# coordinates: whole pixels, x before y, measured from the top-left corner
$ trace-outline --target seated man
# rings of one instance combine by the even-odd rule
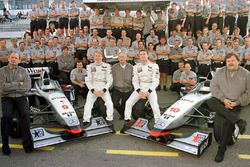
[[[66,84],[70,84],[71,83],[70,80],[70,73],[74,66],[74,59],[73,55],[69,54],[69,50],[67,46],[66,46],[62,48],[62,55],[58,56],[57,58],[59,73],[58,77],[60,84],[62,83]]]
[[[125,110],[125,120],[126,122],[131,120],[131,118],[132,108],[137,101],[141,99],[148,99],[153,111],[154,115],[155,122],[157,122],[160,117],[160,111],[158,103],[157,96],[155,89],[159,84],[159,68],[157,64],[153,63],[148,60],[148,55],[147,51],[143,50],[142,49],[139,53],[140,63],[136,64],[133,68],[133,75],[132,82],[134,87],[134,91],[129,98],[126,103]]]
[[[78,60],[76,64],[76,68],[72,70],[70,76],[71,82],[73,86],[76,93],[76,102],[78,99],[78,95],[82,95],[84,99],[85,98],[86,98],[88,91],[88,89],[85,84],[85,80],[86,74],[87,76],[86,70],[87,69],[83,68],[83,62],[80,60]]]
[[[228,144],[236,128],[238,128],[240,135],[244,133],[246,129],[247,122],[239,117],[240,112],[241,110],[241,106],[245,106],[249,104],[250,100],[250,73],[244,68],[239,66],[240,59],[235,53],[230,53],[225,56],[226,65],[227,66],[223,67],[216,72],[214,78],[212,79],[210,87],[212,95],[212,98],[207,101],[208,106],[212,112],[216,112],[215,121],[215,125],[217,120],[219,125],[221,122],[221,128],[214,126],[214,131],[220,131],[220,138],[218,141],[219,145],[217,153],[215,157],[214,161],[219,162],[223,162],[225,152]]]
[[[184,64],[183,62],[179,62],[178,65],[178,70],[176,70],[173,74],[172,85],[170,86],[170,90],[172,91],[176,91],[179,95],[181,88],[181,87],[185,86],[184,85],[180,83],[180,79],[183,71],[184,71]]]
[[[109,123],[113,121],[113,105],[110,94],[108,90],[111,86],[113,82],[113,78],[111,72],[111,68],[109,64],[103,62],[103,56],[102,52],[96,51],[94,54],[94,63],[89,64],[87,67],[87,77],[85,78],[85,82],[89,90],[88,92],[86,101],[84,109],[83,120],[83,126],[86,126],[90,121],[91,115],[91,111],[93,107],[94,103],[98,97],[100,97],[104,100],[106,108],[106,115],[107,113],[106,119]]]
[[[180,79],[180,83],[183,84],[186,90],[189,91],[196,85],[197,80],[197,76],[195,72],[191,71],[191,67],[189,63],[186,63],[185,66],[185,68],[181,75]]]

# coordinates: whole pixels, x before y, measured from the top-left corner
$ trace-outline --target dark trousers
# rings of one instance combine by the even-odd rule
[[[85,59],[86,62],[87,58],[87,50],[85,50],[77,49],[75,53],[75,58],[79,60],[81,60]]]
[[[217,23],[218,27],[222,33],[223,27],[223,17],[218,17],[217,19]]]
[[[225,20],[224,26],[229,28],[229,35],[232,35],[235,24],[235,16],[227,16],[226,15]]]
[[[168,25],[169,37],[171,35],[171,31],[172,31],[176,28],[177,20],[170,20],[168,21]]]
[[[240,35],[243,37],[247,34],[246,29],[247,29],[248,17],[249,16],[239,16],[237,20],[237,25],[240,29]]]
[[[225,63],[223,62],[212,62],[212,70],[214,70],[215,72],[216,68],[218,68],[223,67]]]
[[[52,79],[57,79],[57,76],[59,72],[58,67],[58,63],[56,62],[46,62],[46,66],[50,68],[51,71],[50,76]]]
[[[206,23],[207,19],[208,18],[203,18],[202,21],[202,29],[205,27],[209,27],[209,22],[208,24]]]
[[[193,33],[194,34],[195,34],[194,29],[194,16],[187,16],[185,23],[185,27],[188,29],[191,29]]]
[[[30,28],[31,34],[33,37],[33,32],[36,31],[37,31],[37,21],[36,20],[32,20],[30,23]]]
[[[63,71],[59,70],[58,79],[59,83],[62,84],[67,84],[67,85],[71,84],[70,77],[70,73],[68,72]]]
[[[21,130],[23,142],[24,145],[28,143],[31,143],[30,124],[29,111],[29,107],[28,98],[25,96],[21,96],[23,97],[18,97],[14,98],[10,97],[2,97],[2,108],[3,116],[1,119],[1,129],[2,143],[4,144],[8,144],[9,142],[9,136],[12,124],[12,119],[16,111],[17,113],[17,115],[20,119]]]
[[[200,76],[207,77],[207,76],[211,69],[211,65],[204,64],[200,64],[198,67],[198,75]]]
[[[84,26],[88,26],[88,30],[90,28],[90,24],[89,20],[85,19],[86,20],[81,20],[81,29],[84,29]]]
[[[211,29],[212,27],[213,22],[214,23],[218,23],[218,18],[216,17],[212,17],[214,18],[210,18],[209,23],[209,27],[207,28]]]
[[[127,100],[130,96],[132,92],[133,91],[125,92],[121,92],[118,90],[114,88],[112,92],[112,99],[114,106],[115,109],[117,110],[121,117],[125,117],[124,116],[125,105]]]
[[[83,87],[77,86],[79,85],[72,84],[74,88],[75,92],[75,97],[77,102],[78,98],[78,95],[84,96],[82,97],[85,98],[85,100],[88,92],[88,88],[86,86],[82,88]]]
[[[215,121],[219,121],[223,119],[223,125],[221,131],[221,138],[219,142],[219,146],[222,151],[226,151],[226,147],[233,133],[235,128],[235,124],[239,119],[239,114],[241,109],[240,106],[238,106],[233,109],[226,109],[223,103],[218,99],[214,97],[213,97],[207,101],[208,106],[212,112],[216,112],[216,117]],[[216,128],[215,126],[214,128]]]
[[[113,34],[112,32],[112,34],[116,39],[116,40],[120,38],[121,34],[121,28],[116,28],[112,29]]]
[[[47,20],[45,19],[38,19],[37,24],[37,29],[42,29],[44,32],[47,26]]]
[[[70,25],[70,29],[74,29],[79,26],[79,19],[77,18],[71,18],[69,22]]]
[[[201,30],[202,30],[202,20],[203,22],[202,16],[195,16],[194,23],[194,32],[195,34],[194,35],[196,36],[196,31]]]
[[[170,87],[171,92],[172,91],[175,91],[179,94],[181,90],[181,87],[185,87],[186,86],[180,83],[173,83]]]
[[[166,37],[166,34],[164,30],[158,30],[157,29],[156,34],[159,38],[160,39],[162,37]]]
[[[172,62],[171,60],[170,67],[170,74],[173,75],[173,74],[178,68],[178,62]]]

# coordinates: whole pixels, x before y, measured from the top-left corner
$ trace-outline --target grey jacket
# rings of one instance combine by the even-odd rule
[[[2,97],[18,97],[25,96],[26,92],[30,90],[31,88],[31,80],[29,75],[25,68],[18,66],[14,69],[10,69],[8,65],[1,68],[0,69],[0,93]]]
[[[213,97],[220,99],[223,103],[224,99],[229,99],[235,102],[239,105],[244,106],[249,104],[250,100],[250,72],[245,69],[241,67],[236,71],[233,73],[232,77],[230,73],[227,69],[227,67],[223,67],[217,71],[213,79],[212,80],[210,87],[211,92]]]
[[[112,66],[113,83],[113,87],[119,91],[122,92],[128,92],[132,90],[133,90],[132,80],[133,72],[133,66],[131,64],[127,63],[125,68],[122,68],[119,63],[117,63]]]

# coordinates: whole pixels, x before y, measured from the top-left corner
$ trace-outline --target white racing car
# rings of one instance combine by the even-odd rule
[[[113,125],[108,125],[104,118],[100,117],[92,118],[90,126],[84,129],[81,126],[75,110],[71,102],[74,98],[73,90],[68,90],[69,94],[69,97],[66,97],[64,91],[56,80],[50,79],[49,74],[49,67],[39,67],[37,68],[27,68],[32,80],[32,88],[28,95],[31,102],[30,111],[31,122],[32,122],[30,131],[31,131],[33,142],[34,148],[37,148],[45,146],[52,145],[60,143],[65,142],[71,139],[81,137],[89,137],[103,134],[112,133],[114,132]],[[60,131],[54,131],[47,128],[44,125],[51,122],[55,122],[60,125]],[[13,135],[13,136],[17,136],[18,132],[20,137],[20,125],[18,125],[18,120],[13,128],[13,132],[17,134]]]
[[[210,82],[213,76],[213,72],[211,72],[206,79],[198,83],[194,89],[184,96],[182,97],[168,108],[165,111],[160,118],[154,125],[152,129],[149,129],[148,120],[141,118],[135,121],[131,121],[125,124],[120,133],[125,133],[133,136],[152,141],[186,152],[195,155],[200,156],[210,145],[212,141],[212,134],[211,130],[202,130],[202,132],[196,132],[188,136],[184,137],[177,136],[172,134],[177,129],[184,125],[195,125],[192,123],[197,121],[199,119],[204,121],[198,121],[200,123],[196,126],[202,125],[200,122],[208,123],[209,127],[213,125],[213,121],[215,114],[210,112],[206,104],[206,100],[210,99],[212,97],[210,91]],[[214,132],[215,138],[217,142],[221,136],[219,130]],[[229,144],[233,144],[237,138],[237,133],[235,133],[229,143]],[[221,124],[216,124],[218,130],[220,128]]]

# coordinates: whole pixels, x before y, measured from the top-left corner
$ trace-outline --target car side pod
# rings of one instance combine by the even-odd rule
[[[70,129],[66,128],[66,129],[59,132],[54,132],[45,128],[41,127],[34,128],[30,129],[31,135],[32,135],[33,145],[35,149],[41,147],[53,145],[66,142],[74,139],[81,138],[93,137],[94,136],[106,134],[115,132],[113,126],[113,124],[109,123],[106,122],[104,118],[100,117],[95,117],[97,118],[92,118],[90,124],[82,130],[83,129]]]
[[[212,139],[212,134],[211,132],[207,133],[201,132],[195,132],[189,136],[185,137],[181,137],[171,134],[171,132],[157,132],[149,129],[148,126],[148,120],[141,118],[138,119],[138,120],[134,122],[131,126],[126,126],[126,129],[123,129],[123,132],[132,136],[138,137],[147,140],[159,143],[172,148],[185,152],[198,156],[198,157],[202,155],[207,148],[211,145]]]

